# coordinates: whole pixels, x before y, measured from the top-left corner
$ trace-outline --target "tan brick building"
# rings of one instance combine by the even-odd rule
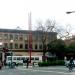
[[[9,49],[9,53],[8,51],[9,54],[12,48],[13,55],[29,55],[29,31],[27,30],[23,30],[9,29],[0,29],[0,42],[2,45],[0,48],[1,48],[0,51],[0,57],[2,57],[2,52],[3,54],[2,47],[8,48],[6,49]],[[42,55],[42,43],[41,39],[42,31],[31,31],[32,33],[32,53],[30,54],[35,55]],[[47,35],[48,36],[46,42],[47,43],[48,43],[53,40],[57,39],[57,33],[53,32],[48,32]],[[13,40],[13,42],[10,41]]]

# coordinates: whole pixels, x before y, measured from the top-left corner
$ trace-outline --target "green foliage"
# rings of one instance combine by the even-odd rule
[[[59,40],[52,41],[52,42],[48,44],[48,50],[52,52],[62,52],[60,51],[65,50],[65,44],[63,40],[57,39]]]
[[[75,51],[75,43],[72,43],[67,46],[66,47],[66,53],[74,53]]]
[[[59,39],[54,41],[53,41],[48,44],[48,52],[52,53],[53,55],[55,53],[58,59],[64,59],[64,56],[70,54],[74,54],[75,52],[75,42],[73,42],[69,45],[67,46],[63,40]]]
[[[58,66],[62,65],[63,67],[64,63],[65,65],[64,60],[54,60],[56,61],[44,62],[40,62],[37,64],[41,67],[48,66]]]
[[[68,50],[75,51],[75,43],[71,43],[68,47]]]

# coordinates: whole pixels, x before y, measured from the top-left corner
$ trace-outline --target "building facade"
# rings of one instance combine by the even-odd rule
[[[13,55],[29,55],[29,33],[30,31],[28,30],[23,30],[9,29],[0,29],[0,44],[1,42],[0,51],[1,54],[0,55],[1,58],[3,51],[3,47],[8,49],[9,50],[8,52],[9,54],[12,49]],[[31,55],[42,55],[43,53],[42,52],[43,48],[42,41],[42,31],[32,31],[31,30],[32,36],[32,48],[31,52],[32,50]],[[54,40],[57,39],[57,33],[53,32],[48,32],[47,35],[46,44],[49,43],[49,42]]]

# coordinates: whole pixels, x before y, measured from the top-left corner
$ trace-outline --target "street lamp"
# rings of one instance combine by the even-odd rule
[[[75,13],[75,11],[70,11],[66,12],[66,14],[68,14]]]
[[[13,55],[12,50],[12,46],[13,40],[10,40],[11,46],[11,63],[10,68],[13,68],[12,61],[12,53]]]
[[[4,48],[3,47],[3,43],[1,41],[0,43],[0,49]],[[2,52],[2,61],[4,61],[4,52]]]

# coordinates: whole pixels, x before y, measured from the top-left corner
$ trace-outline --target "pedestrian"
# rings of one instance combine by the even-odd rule
[[[26,68],[28,68],[29,64],[29,59],[27,59],[27,64]]]
[[[70,65],[74,65],[74,61],[72,56],[69,62]]]
[[[35,64],[34,66],[35,62],[33,62],[33,67],[35,67]]]
[[[74,64],[73,58],[72,56],[69,62],[68,67],[70,72],[73,70]]]
[[[27,60],[25,59],[23,59],[23,66],[26,66]]]
[[[65,66],[67,66],[67,57],[65,56],[64,58]]]
[[[0,59],[0,71],[2,68],[2,63]]]

